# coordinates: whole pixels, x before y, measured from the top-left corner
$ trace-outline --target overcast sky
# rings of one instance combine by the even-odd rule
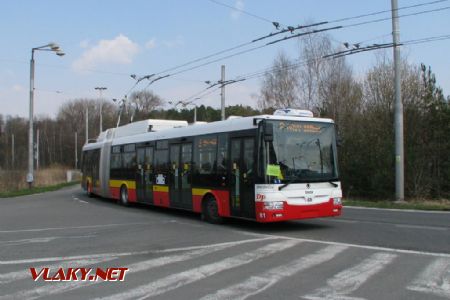
[[[67,54],[63,57],[59,57],[50,52],[36,52],[35,109],[36,114],[54,116],[62,103],[70,99],[85,97],[91,98],[98,97],[96,86],[108,87],[103,96],[108,99],[123,97],[135,83],[130,74],[141,76],[156,73],[162,76],[200,64],[204,61],[165,73],[159,72],[231,47],[237,46],[276,31],[271,21],[279,22],[283,26],[294,26],[324,21],[331,21],[390,9],[392,1],[386,0],[363,1],[359,0],[192,0],[122,0],[80,0],[74,1],[38,0],[6,0],[1,2],[0,23],[2,41],[0,49],[0,114],[28,116],[30,49],[56,41]],[[165,78],[152,84],[149,88],[168,102],[187,99],[206,88],[205,80],[214,82],[220,79],[220,65],[226,65],[226,80],[268,68],[277,54],[282,50],[292,58],[298,58],[298,41],[292,39]],[[431,5],[401,10],[400,15],[438,9],[442,10],[400,19],[401,40],[406,41],[450,34],[450,1],[436,1]],[[450,93],[450,40],[434,42],[403,47],[402,52],[413,63],[424,63],[431,66],[437,76],[438,82],[446,95]],[[370,44],[391,42],[391,22],[388,20],[364,25],[347,27],[329,32],[335,46],[342,47],[343,42]],[[227,105],[240,104],[255,106],[261,78],[256,78],[227,86],[226,97]],[[375,62],[373,51],[347,57],[358,79]],[[352,24],[389,17],[390,12],[373,16],[333,23],[321,27]],[[201,99],[196,103],[219,107],[220,96],[217,90]],[[399,7],[432,2],[431,0],[399,0]],[[264,44],[254,43],[236,50],[240,51]],[[143,81],[136,88],[144,88],[149,81]],[[213,2],[220,2],[234,9]],[[223,56],[235,53],[227,52]]]

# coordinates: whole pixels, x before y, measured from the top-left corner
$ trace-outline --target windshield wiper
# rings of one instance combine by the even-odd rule
[[[296,180],[292,179],[288,181],[284,184],[278,187],[279,192],[280,191],[295,181]]]
[[[339,185],[331,180],[329,180],[328,183],[329,183],[335,187],[339,187],[337,186]]]

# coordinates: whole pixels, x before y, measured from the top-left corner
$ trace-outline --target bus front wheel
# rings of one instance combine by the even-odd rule
[[[219,216],[218,207],[217,202],[214,196],[210,195],[208,195],[204,200],[203,204],[202,215],[203,219],[208,222],[211,223],[215,224],[219,224],[223,222],[223,218]]]
[[[127,187],[123,185],[121,188],[120,193],[120,204],[124,206],[128,206],[129,205],[128,198],[128,192]]]

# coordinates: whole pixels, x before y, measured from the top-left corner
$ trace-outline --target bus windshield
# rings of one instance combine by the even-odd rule
[[[259,155],[260,169],[265,179],[265,183],[291,183],[322,182],[338,180],[338,176],[335,135],[335,126],[331,123],[305,122],[295,121],[283,121],[265,120],[265,122],[271,123],[273,127],[273,141],[264,141],[264,134],[260,134],[260,151]]]

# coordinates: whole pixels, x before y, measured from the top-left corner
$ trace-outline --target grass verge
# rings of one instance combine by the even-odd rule
[[[354,206],[374,208],[399,209],[427,210],[442,211],[450,211],[450,200],[438,200],[434,201],[430,200],[416,201],[409,201],[402,203],[391,201],[368,201],[356,200],[350,199],[352,200],[344,200],[343,203],[344,206]]]
[[[34,187],[30,189],[22,189],[15,191],[1,192],[0,194],[0,198],[6,198],[15,197],[34,194],[41,193],[58,190],[62,188],[72,186],[80,183],[78,182],[70,182],[68,183],[62,183],[54,185],[38,187]]]

